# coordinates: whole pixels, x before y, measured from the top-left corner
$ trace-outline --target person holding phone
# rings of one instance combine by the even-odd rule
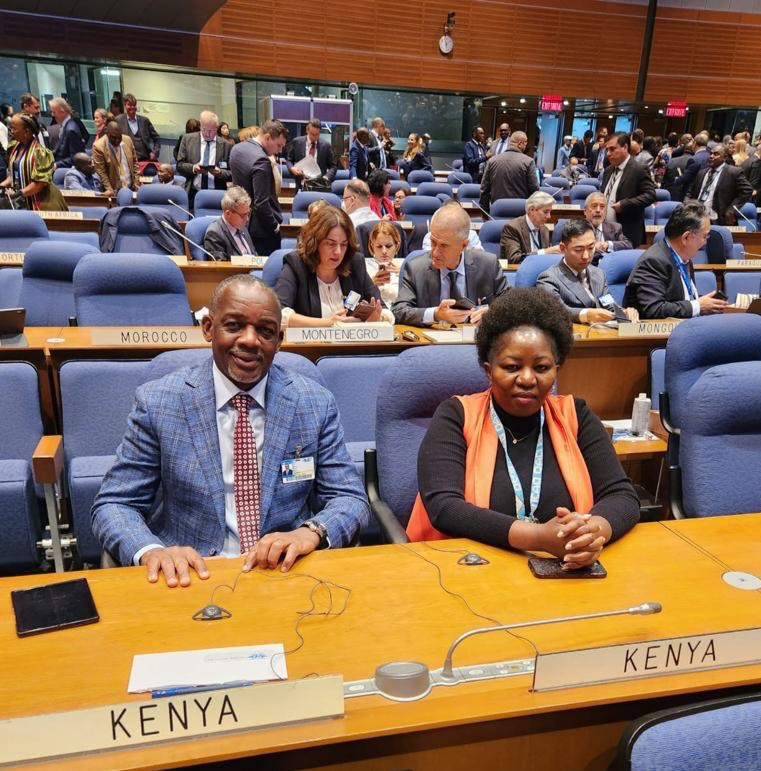
[[[401,247],[401,235],[399,229],[387,221],[381,221],[375,225],[370,234],[368,241],[369,250],[372,256],[366,260],[367,270],[375,286],[379,288],[382,300],[389,306],[396,300],[399,289],[399,268],[394,264],[394,260]]]
[[[283,308],[282,326],[331,326],[338,322],[393,320],[393,316],[384,306],[378,289],[368,275],[363,257],[359,252],[354,228],[346,212],[331,206],[322,206],[315,211],[302,229],[297,249],[284,256],[282,270],[274,287]],[[345,302],[353,291],[360,297],[356,302]]]
[[[549,553],[561,559],[566,570],[579,569],[596,563],[606,544],[628,532],[639,519],[639,500],[618,459],[604,426],[581,399],[551,394],[557,375],[573,344],[572,320],[559,300],[538,288],[514,289],[494,301],[484,316],[476,334],[477,355],[491,385],[483,392],[448,399],[437,408],[418,454],[419,493],[406,531],[411,540],[432,540],[450,537],[469,538],[499,547]]]

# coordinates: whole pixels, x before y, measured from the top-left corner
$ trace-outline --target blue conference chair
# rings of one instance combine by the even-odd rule
[[[133,191],[128,188],[122,187],[117,192],[116,197],[116,201],[118,206],[131,206],[134,200]]]
[[[618,771],[712,771],[746,771],[761,767],[761,734],[757,731],[761,717],[761,694],[754,692],[683,705],[645,715],[634,721],[621,738],[614,767]]]
[[[570,202],[573,204],[579,204],[583,206],[584,202],[589,195],[593,193],[598,192],[598,188],[592,185],[586,184],[586,180],[583,181],[585,182],[574,185],[571,189],[570,194]]]
[[[186,224],[185,229],[185,234],[187,238],[199,245],[203,246],[205,234],[209,226],[219,218],[220,214],[215,215],[197,216]],[[204,261],[211,259],[202,251],[188,242],[187,244],[191,259]],[[196,201],[198,200],[198,195]]]
[[[31,460],[36,446],[43,433],[39,396],[38,373],[34,366],[25,362],[1,362],[0,367],[0,485],[0,508],[3,526],[0,541],[0,566],[4,571],[35,569],[42,560],[36,544],[42,535],[43,509],[38,500],[34,483]]]
[[[680,206],[682,202],[667,200],[656,201],[654,208],[654,215],[653,224],[658,225],[665,225],[674,210]]]
[[[724,290],[728,297],[728,302],[734,305],[738,293],[761,295],[761,272],[743,272],[745,273],[727,271],[724,275]]]
[[[124,207],[117,224],[113,250],[114,253],[137,253],[166,256],[167,252],[160,246],[156,244],[151,236],[152,231],[143,207],[132,206]],[[180,228],[175,216],[163,208],[162,219],[166,220],[176,231]],[[180,238],[167,231],[176,244],[174,254],[184,254],[184,245]]]
[[[448,199],[453,198],[453,193],[451,185],[447,183],[431,182],[423,182],[417,186],[416,194],[420,196],[435,196],[439,197],[443,195]]]
[[[184,221],[192,219],[192,215],[188,215],[189,206],[188,195],[184,188],[174,185],[158,185],[148,184],[137,188],[136,205],[168,212],[174,219]]]
[[[188,326],[193,324],[192,313],[188,304],[184,279],[180,268],[165,256],[120,253],[105,255],[88,255],[82,258],[74,271],[73,282],[76,316],[80,326],[137,326],[144,325],[167,326]]]
[[[479,237],[483,250],[498,256],[500,251],[500,242],[502,231],[505,225],[509,220],[505,219],[495,219],[487,221],[483,224],[479,232]]]
[[[452,161],[451,165],[454,170],[458,171],[463,169],[463,163],[462,159],[456,159]]]
[[[551,235],[551,245],[555,245],[559,244],[561,240],[564,227],[568,224],[571,220],[567,218],[561,218],[563,219],[558,219],[553,228]]]
[[[432,171],[422,170],[414,170],[407,175],[407,182],[411,185],[417,185],[426,182],[434,182],[435,178]]]
[[[571,188],[571,183],[567,178],[559,176],[551,176],[544,179],[543,184],[547,186],[556,188],[560,188],[564,190]]]
[[[703,271],[699,272],[696,272],[694,278],[695,285],[699,296],[702,296],[716,290],[717,286],[716,275],[711,271]]]
[[[739,207],[743,216],[737,215],[737,224],[744,227],[749,231],[754,232],[758,230],[758,216],[756,204],[748,202]]]
[[[26,308],[26,326],[67,326],[70,318],[75,315],[73,288],[73,273],[82,257],[93,252],[92,247],[72,242],[59,242],[51,240],[32,243],[27,251],[22,271],[23,278],[18,302],[20,307]]]
[[[0,308],[13,308],[20,307],[19,303],[22,281],[22,268],[4,268],[0,270]]]
[[[584,185],[596,187],[594,188],[599,191],[601,187],[601,181],[599,178],[590,176],[585,178],[584,176],[582,184]]]
[[[70,169],[67,168],[56,168],[53,173],[53,179],[52,177],[53,184],[62,189],[63,189],[64,185],[66,172]]]
[[[35,212],[24,210],[0,210],[0,252],[24,252],[33,241],[49,238],[48,229],[43,219]]]
[[[655,192],[656,192],[656,202],[662,202],[671,201],[671,194],[667,189],[663,188],[657,188]]]
[[[346,169],[338,169],[335,175],[334,180],[350,180],[350,171]]]
[[[516,198],[504,198],[498,199],[491,203],[489,210],[492,217],[497,218],[510,219],[521,216],[526,213],[526,199]]]
[[[461,171],[454,171],[447,176],[447,183],[453,186],[459,186],[465,184],[469,184],[473,183],[472,177],[469,173]]]
[[[341,199],[336,195],[332,193],[322,192],[311,192],[299,191],[294,198],[292,206],[292,217],[296,219],[307,217],[307,211],[310,204],[318,200],[324,200],[330,205],[341,209]]]
[[[279,249],[272,252],[267,259],[262,270],[262,279],[266,284],[274,289],[283,266],[283,258],[293,250],[291,249]]]
[[[413,348],[403,351],[382,375],[378,388],[379,397],[376,402],[376,449],[367,451],[365,458],[365,473],[366,487],[374,515],[377,520],[384,540],[390,542],[404,542],[408,539],[402,528],[407,524],[418,488],[416,463],[409,461],[417,457],[419,448],[433,414],[441,402],[450,397],[482,391],[488,387],[488,380],[478,363],[475,347],[470,345]]]
[[[650,384],[650,391],[651,405],[653,410],[659,410],[660,396],[665,388],[665,383],[664,379],[665,375],[665,348],[654,349],[650,352],[648,365],[650,374],[649,380]]]
[[[408,195],[411,193],[411,189],[410,185],[407,181],[399,180],[391,180],[390,195],[393,197],[399,189],[404,189]]]
[[[442,204],[442,203],[437,197],[416,195],[405,197],[401,205],[401,209],[404,214],[406,219],[414,223],[426,223]]]
[[[539,275],[553,265],[557,264],[560,260],[560,255],[556,254],[529,254],[521,262],[516,273],[515,282],[515,288],[530,288],[535,286]]]
[[[350,179],[335,179],[331,184],[331,192],[339,198],[342,198],[346,185],[349,183]]]
[[[401,176],[399,172],[395,170],[390,168],[382,169],[387,173],[390,180],[400,180]]]
[[[599,267],[605,272],[609,290],[618,304],[623,302],[626,283],[637,261],[644,251],[640,249],[622,250],[607,254],[600,260]]]
[[[211,216],[219,217],[222,213],[222,199],[226,191],[222,190],[207,190],[199,190],[195,195],[193,213],[196,218]]]
[[[655,225],[655,206],[652,204],[645,207],[644,212],[644,223],[646,226],[651,225]]]
[[[462,203],[468,202],[470,201],[479,202],[480,198],[480,185],[466,183],[459,186],[457,193],[457,199]]]

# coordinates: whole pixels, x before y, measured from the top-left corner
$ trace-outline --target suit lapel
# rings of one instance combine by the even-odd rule
[[[441,300],[441,280],[439,270],[435,269],[429,261],[429,263],[423,278],[424,284],[424,290],[423,294],[424,302],[420,307],[433,307],[438,306]]]
[[[531,238],[530,230],[524,216],[519,220],[518,229],[521,236],[522,245],[522,250],[524,254],[529,254],[533,249]]]
[[[559,265],[559,273],[568,290],[582,303],[582,307],[589,307],[590,299],[589,295],[583,287],[580,280],[566,266],[564,262]]]

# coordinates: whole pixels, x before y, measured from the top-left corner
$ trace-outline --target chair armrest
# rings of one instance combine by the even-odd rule
[[[64,458],[62,436],[58,435],[42,436],[34,451],[32,461],[35,481],[40,484],[53,484],[57,482],[63,470]]]
[[[408,543],[409,539],[405,530],[387,503],[381,500],[378,489],[377,454],[376,449],[366,449],[364,455],[365,486],[372,513],[380,527],[385,542],[394,544],[403,543]]]

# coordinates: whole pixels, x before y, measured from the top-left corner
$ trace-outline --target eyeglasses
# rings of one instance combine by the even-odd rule
[[[356,196],[352,194],[346,195],[345,193],[342,197],[342,200],[347,201],[352,200],[357,197]]]

